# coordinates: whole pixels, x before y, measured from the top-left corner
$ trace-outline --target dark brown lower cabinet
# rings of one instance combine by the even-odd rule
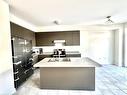
[[[18,67],[20,66],[15,67],[14,65],[14,69],[16,69],[14,72],[14,84],[16,89],[24,82],[33,74],[33,67],[31,67],[33,66],[29,67],[29,69],[25,69],[24,67]]]
[[[66,54],[66,57],[81,57],[81,54]]]
[[[39,54],[41,55],[38,55],[38,61],[40,61],[45,58],[49,58],[53,56],[51,54],[47,55],[43,54]]]
[[[45,58],[50,58],[51,57],[52,59],[53,55],[54,54],[48,54],[50,55],[45,54],[47,55],[43,54],[39,54],[41,55],[38,55],[38,61],[40,61],[44,59]],[[81,57],[81,56],[80,52],[79,54],[65,54],[67,55],[63,57]],[[57,55],[57,57],[58,57],[58,56]],[[61,55],[61,57],[62,57],[62,56]]]

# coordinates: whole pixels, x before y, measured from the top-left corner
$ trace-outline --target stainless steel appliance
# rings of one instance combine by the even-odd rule
[[[66,57],[66,53],[65,49],[54,49],[54,52],[53,57]]]
[[[15,88],[17,88],[29,77],[33,74],[33,63],[32,52],[31,48],[32,50],[32,45],[31,41],[27,40],[17,37],[13,37],[11,41],[12,45],[12,53],[13,63],[14,79]]]

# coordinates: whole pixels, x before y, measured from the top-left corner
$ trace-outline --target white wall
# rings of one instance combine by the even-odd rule
[[[10,29],[9,13],[9,8],[7,3],[6,3],[2,0],[0,0],[0,95],[9,95],[13,93],[14,91],[14,87],[13,72],[12,57],[11,48],[11,44]]]
[[[88,32],[90,31],[85,30],[81,29],[83,30],[80,30],[80,48],[81,56],[83,57],[87,57],[88,53],[88,45],[89,37]]]
[[[127,25],[126,23],[125,30],[125,65],[127,68]]]
[[[25,21],[22,19],[10,13],[10,21],[16,24],[24,27],[32,31],[36,32],[37,30],[36,26],[26,21]]]
[[[115,56],[118,56],[117,63],[118,61],[118,66],[123,66],[123,34],[124,28],[124,24],[121,24],[118,31],[118,45],[116,46],[119,46],[114,48],[118,48],[118,55]]]
[[[114,60],[116,65],[121,66],[127,66],[127,23],[124,23],[119,26],[118,30],[115,30],[115,38],[116,36],[115,41],[115,60]],[[124,37],[125,35],[125,39]],[[124,40],[126,41],[123,41]]]
[[[122,49],[121,44],[122,46],[121,40],[122,40],[121,36],[123,36],[119,34],[121,34],[119,29],[115,30],[114,31],[114,63],[113,64],[118,66],[122,65],[121,64],[122,59],[120,59],[121,57],[119,56],[123,56],[121,54],[122,52],[121,47]]]
[[[113,30],[114,32],[114,63],[113,64],[118,66],[119,62],[119,30]]]
[[[101,64],[112,64],[113,62],[113,44],[114,46],[113,41],[113,35],[112,31],[90,31],[89,33],[89,37],[88,52],[88,57]]]

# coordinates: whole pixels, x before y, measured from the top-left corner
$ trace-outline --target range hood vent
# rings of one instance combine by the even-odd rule
[[[65,40],[54,40],[54,43],[65,43]]]

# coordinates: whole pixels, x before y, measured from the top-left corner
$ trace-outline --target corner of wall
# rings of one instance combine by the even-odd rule
[[[34,25],[26,21],[25,21],[22,19],[18,17],[11,13],[10,14],[10,21],[14,23],[24,27],[32,31],[37,32],[37,27]]]

